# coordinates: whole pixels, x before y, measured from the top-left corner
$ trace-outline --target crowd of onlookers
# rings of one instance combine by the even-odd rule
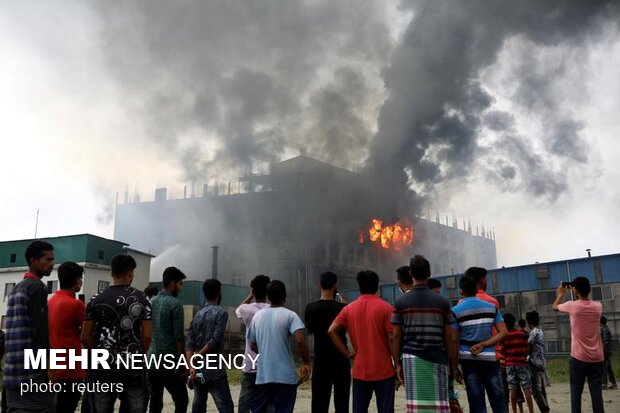
[[[486,269],[471,266],[459,280],[460,300],[453,307],[441,293],[441,281],[431,277],[430,263],[418,254],[395,272],[401,294],[393,306],[378,296],[379,277],[374,271],[362,271],[357,274],[360,297],[348,304],[338,292],[338,276],[331,271],[320,274],[320,299],[307,305],[303,319],[285,306],[287,295],[285,283],[260,274],[252,279],[248,297],[234,311],[246,327],[245,355],[259,356],[257,366],[244,363],[237,412],[294,412],[298,386],[311,377],[312,412],[327,412],[332,402],[336,412],[367,412],[374,394],[377,412],[393,412],[396,392],[403,385],[407,412],[462,412],[455,382],[464,384],[470,412],[486,412],[487,398],[493,412],[534,412],[534,402],[542,413],[550,411],[547,395],[546,344],[539,313],[529,310],[522,321],[509,312],[502,315],[498,301],[487,293]],[[59,288],[50,299],[41,278],[50,274],[54,266],[54,247],[45,241],[33,241],[24,253],[30,270],[9,294],[5,336],[0,333],[0,349],[5,356],[2,410],[10,412],[75,412],[81,400],[81,412],[112,412],[118,399],[123,412],[162,412],[165,389],[171,395],[176,413],[187,412],[189,402],[188,389],[193,391],[192,413],[205,412],[209,393],[220,413],[235,411],[225,367],[194,368],[134,370],[126,368],[88,370],[79,365],[62,369],[25,369],[24,349],[106,349],[112,358],[124,354],[171,355],[189,360],[196,356],[223,353],[228,314],[221,306],[222,291],[220,282],[212,278],[202,283],[206,303],[194,316],[185,335],[183,307],[177,297],[184,285],[185,273],[173,266],[163,271],[161,291],[147,295],[131,286],[136,263],[130,255],[120,254],[111,260],[111,284],[85,304],[74,296],[82,289],[83,267],[70,261],[58,266]],[[602,390],[617,388],[610,362],[613,339],[600,303],[589,299],[590,284],[587,278],[578,277],[557,287],[553,309],[569,315],[571,329],[570,386],[572,412],[581,412],[581,396],[587,379],[594,412],[604,412]],[[23,391],[21,383],[48,383],[60,383],[65,391]],[[76,383],[121,383],[123,391],[109,391],[93,385],[81,392]],[[312,365],[304,334],[314,335],[314,356]],[[303,364],[298,372],[290,345],[294,344]],[[576,297],[566,301],[567,290]]]

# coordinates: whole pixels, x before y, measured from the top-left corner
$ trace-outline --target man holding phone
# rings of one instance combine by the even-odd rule
[[[351,365],[349,359],[339,352],[328,335],[328,328],[346,305],[339,300],[340,296],[337,292],[337,284],[338,278],[336,274],[328,271],[320,274],[320,283],[321,295],[320,300],[308,304],[305,310],[305,320],[308,333],[314,335],[314,350],[315,356],[312,374],[312,394],[311,407],[312,413],[328,413],[332,389],[334,394],[334,405],[336,413],[348,413],[351,377]],[[339,338],[346,344],[346,334],[342,331]]]
[[[571,407],[573,412],[581,412],[581,397],[586,379],[587,377],[592,403],[593,411],[603,413],[604,409],[602,394],[602,381],[604,358],[603,348],[599,330],[599,321],[602,314],[602,303],[588,299],[591,290],[589,280],[584,277],[576,277],[571,283],[562,282],[556,291],[556,298],[552,306],[553,310],[567,313],[569,317],[571,330],[570,376]],[[576,294],[577,300],[562,303],[563,298],[569,287]]]

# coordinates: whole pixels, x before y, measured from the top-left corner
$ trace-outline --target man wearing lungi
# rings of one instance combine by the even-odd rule
[[[457,331],[451,328],[451,324],[454,320],[449,303],[444,297],[433,292],[427,285],[427,280],[431,274],[429,262],[422,256],[417,255],[410,260],[410,272],[413,279],[413,288],[407,293],[396,300],[391,321],[394,326],[392,349],[392,356],[396,362],[398,378],[402,381],[404,377],[407,413],[436,412],[449,412],[449,397],[448,388],[449,368],[457,372]],[[400,358],[402,352],[402,362]],[[460,376],[456,377],[460,381]]]

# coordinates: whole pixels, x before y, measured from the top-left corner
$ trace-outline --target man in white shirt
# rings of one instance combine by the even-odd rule
[[[251,289],[250,293],[235,311],[236,316],[243,321],[247,331],[249,328],[253,318],[256,313],[264,308],[270,306],[267,302],[267,286],[270,281],[269,277],[261,274],[254,277],[250,283]],[[249,341],[246,339],[245,347],[246,363],[242,371],[241,388],[238,403],[238,413],[250,413],[250,398],[256,382],[256,368],[253,369],[252,363],[247,362],[247,356],[251,356],[252,360],[256,358],[256,353],[252,351]]]

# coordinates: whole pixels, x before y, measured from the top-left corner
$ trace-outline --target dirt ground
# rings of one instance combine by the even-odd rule
[[[546,388],[552,412],[566,413],[570,411],[570,392],[568,383],[555,383]],[[310,409],[311,393],[309,384],[305,384],[299,388],[295,408],[295,412],[304,413],[310,413]],[[605,404],[605,409],[607,413],[620,412],[620,390],[603,390],[603,396]],[[404,393],[401,388],[396,394],[395,412],[404,412],[405,408]],[[592,411],[589,393],[586,386],[582,399],[582,408],[584,412]],[[459,399],[465,412],[469,412],[464,386],[458,386]],[[165,410],[166,413],[174,413],[174,406],[170,398],[167,395]],[[234,384],[231,388],[233,400],[237,404],[240,387]],[[207,412],[218,412],[211,397],[208,402]],[[377,412],[373,398],[369,412]],[[534,403],[534,411],[539,413],[538,409]],[[193,396],[190,392],[190,405]],[[187,410],[191,412],[191,405]],[[523,410],[527,413],[527,407]],[[490,406],[487,411],[491,412]]]

